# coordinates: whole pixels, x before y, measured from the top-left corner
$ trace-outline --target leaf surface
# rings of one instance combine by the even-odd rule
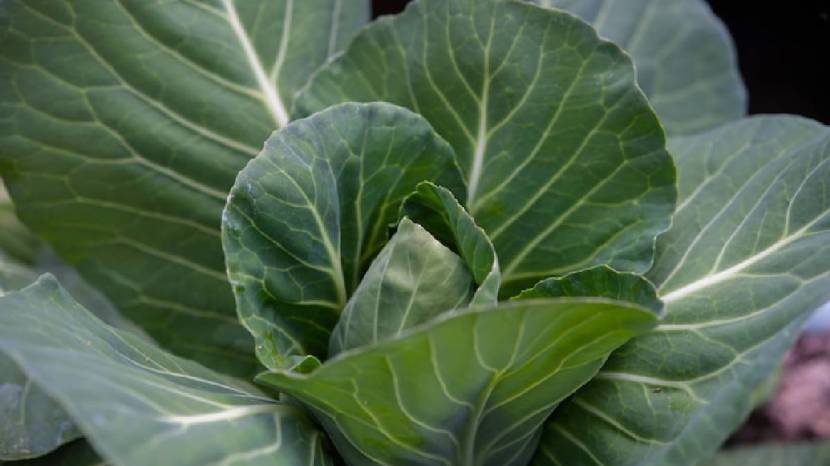
[[[255,366],[250,339],[236,318],[232,293],[226,279],[219,229],[222,207],[237,172],[260,148],[273,129],[285,123],[294,92],[305,83],[312,71],[342,47],[366,18],[369,4],[366,0],[186,1],[10,0],[0,10],[0,169],[25,224],[47,241],[123,311],[165,347],[229,373],[251,374]]]
[[[344,53],[320,70],[296,101],[297,114],[306,115],[342,101],[387,101],[410,108],[422,115],[455,149],[468,189],[461,201],[495,244],[503,274],[503,295],[510,296],[544,278],[607,263],[619,269],[644,272],[650,265],[654,236],[668,226],[674,202],[674,166],[664,147],[663,130],[636,83],[632,62],[617,46],[599,39],[592,28],[569,14],[518,2],[494,0],[416,0],[400,15],[382,18],[360,32]]]
[[[230,195],[223,219],[223,238],[230,278],[236,294],[238,311],[243,322],[256,338],[258,358],[270,369],[293,365],[293,357],[309,355],[323,357],[327,354],[330,334],[348,298],[355,290],[363,272],[388,238],[388,225],[396,221],[401,202],[422,180],[432,180],[462,192],[463,186],[450,146],[437,135],[423,118],[405,109],[384,103],[352,104],[339,105],[293,123],[276,133],[267,141],[263,152],[240,173]]]
[[[331,460],[322,449],[322,438],[298,408],[272,401],[253,389],[221,376],[197,364],[175,357],[131,333],[119,331],[101,322],[73,300],[51,277],[46,276],[30,287],[0,298],[0,351],[11,357],[36,383],[62,404],[94,446],[109,461],[120,466],[292,465],[329,465]]]
[[[758,117],[740,121],[700,136],[673,139],[672,148],[678,163],[680,201],[671,230],[658,240],[656,265],[649,275],[666,305],[665,317],[656,330],[636,338],[613,355],[598,376],[553,416],[534,464],[673,466],[696,465],[708,458],[753,408],[753,390],[765,383],[811,311],[830,298],[830,135],[827,127],[796,117]]]
[[[303,401],[315,412],[344,458],[351,465],[525,466],[535,448],[542,423],[556,405],[594,375],[611,351],[633,336],[651,328],[656,320],[650,311],[608,300],[567,298],[556,300],[519,301],[492,307],[480,307],[444,315],[389,341],[341,353],[307,376],[284,371],[263,374],[257,379]]]
[[[404,202],[401,208],[401,214],[408,216],[424,227],[444,244],[452,247],[464,260],[478,286],[470,304],[488,305],[497,303],[501,276],[498,260],[494,247],[484,231],[480,228],[448,189],[423,181],[417,188]]]
[[[0,417],[3,421],[0,425],[0,461],[11,461],[40,456],[53,450],[66,442],[79,437],[80,433],[64,410],[20,370],[15,362],[0,353]]]
[[[600,297],[625,302],[633,303],[653,311],[659,314],[663,308],[663,304],[657,296],[657,291],[651,283],[641,276],[630,273],[622,273],[605,266],[600,266],[588,270],[572,273],[562,277],[554,277],[540,281],[534,287],[524,291],[512,299],[538,299],[556,297]]]
[[[10,358],[0,353],[0,420],[0,462],[40,456],[81,435],[64,410],[26,376]],[[2,182],[0,182],[0,296],[31,284],[38,276],[33,264],[42,245],[16,218],[14,207],[7,196]]]
[[[356,290],[347,303],[339,320],[333,331],[329,346],[329,357],[346,350],[373,344],[399,335],[410,328],[423,323],[446,311],[466,307],[473,295],[473,280],[462,259],[438,241],[420,226],[405,218],[399,224],[397,231],[372,263]]]
[[[744,116],[747,110],[747,93],[740,76],[735,49],[727,29],[703,0],[529,0],[540,5],[564,9],[577,15],[593,25],[601,36],[619,45],[631,55],[637,69],[638,84],[645,92],[670,136],[695,134],[711,129]]]

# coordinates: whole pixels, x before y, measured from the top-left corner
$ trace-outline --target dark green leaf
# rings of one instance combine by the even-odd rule
[[[196,466],[219,465],[270,466],[276,465],[331,465],[331,460],[323,450],[321,437],[299,409],[266,398],[253,389],[217,374],[197,364],[172,356],[133,334],[117,330],[101,322],[75,302],[52,278],[48,276],[22,291],[10,293],[0,300],[0,350],[13,359],[32,380],[63,405],[100,454],[109,461],[120,466]]]
[[[636,83],[632,62],[616,45],[600,40],[590,26],[568,14],[514,1],[486,0],[415,0],[401,15],[382,18],[359,33],[344,53],[320,70],[295,103],[299,114],[305,115],[342,101],[387,101],[408,107],[424,116],[455,149],[467,186],[467,195],[460,199],[494,243],[503,273],[503,295],[509,296],[549,276],[560,275],[599,264],[610,264],[621,270],[645,272],[651,264],[654,236],[668,227],[675,200],[674,167],[665,147],[663,130]]]
[[[446,311],[466,307],[473,295],[473,280],[462,259],[438,241],[420,226],[404,217],[395,234],[375,259],[345,307],[338,323],[333,330],[329,346],[329,357],[333,356],[342,351],[372,344],[397,336],[412,327],[423,323]]]
[[[536,447],[541,425],[556,405],[594,375],[611,351],[633,336],[651,328],[656,320],[652,312],[637,307],[598,298],[563,298],[555,300],[518,301],[496,307],[482,307],[446,314],[393,340],[341,353],[308,376],[279,371],[261,375],[258,380],[296,397],[313,409],[349,465],[367,465],[524,466]]]
[[[727,30],[704,0],[528,0],[545,6],[561,8],[576,14],[593,25],[602,36],[618,44],[631,55],[637,69],[637,79],[670,135],[688,135],[715,128],[745,115],[747,107],[747,94],[739,73],[734,46]]]
[[[277,132],[267,141],[263,152],[240,173],[229,198],[223,221],[223,238],[230,278],[236,294],[238,310],[245,325],[256,336],[258,357],[268,368],[281,368],[295,364],[292,357],[310,354],[321,357],[327,354],[330,333],[341,311],[371,260],[387,241],[387,227],[396,220],[401,202],[423,180],[433,180],[462,192],[463,186],[450,146],[438,137],[423,118],[405,109],[384,103],[340,105],[295,122]]]
[[[311,72],[342,47],[367,17],[368,0],[277,0],[271,1],[5,0],[0,9],[0,169],[25,224],[46,240],[122,310],[167,348],[230,373],[250,374],[256,365],[250,339],[234,313],[233,296],[226,278],[219,231],[222,206],[238,170],[257,152],[273,129],[287,122],[287,111],[296,90],[306,82]]]
[[[830,298],[830,129],[811,121],[791,117],[758,117],[737,122],[703,135],[672,140],[672,150],[678,162],[680,201],[672,228],[658,242],[656,263],[650,275],[666,305],[665,317],[656,330],[634,340],[614,354],[598,376],[551,418],[535,465],[693,466],[706,459],[752,410],[756,388],[764,384],[811,311]]]

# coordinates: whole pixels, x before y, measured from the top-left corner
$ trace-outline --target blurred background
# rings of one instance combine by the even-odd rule
[[[802,115],[830,125],[830,9],[830,0],[795,0],[788,2],[743,2],[732,0],[707,0],[713,11],[725,24],[735,41],[741,73],[749,92],[749,113],[754,114],[784,113]],[[788,354],[780,372],[769,384],[767,393],[758,394],[764,401],[728,443],[732,445],[763,442],[804,441],[819,438],[830,438],[830,302],[814,314],[797,344]],[[404,8],[409,0],[373,0],[374,16],[396,13]]]

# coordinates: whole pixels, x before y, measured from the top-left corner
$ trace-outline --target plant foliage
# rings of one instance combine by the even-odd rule
[[[830,297],[830,130],[815,122],[791,116],[744,117],[746,97],[727,33],[701,0],[414,0],[403,13],[369,22],[366,0],[7,0],[0,3],[0,171],[11,195],[0,199],[0,413],[0,459],[29,464],[144,466],[268,465],[695,466],[705,462],[752,408],[752,393],[764,384],[810,311]],[[731,465],[743,452],[715,460]]]

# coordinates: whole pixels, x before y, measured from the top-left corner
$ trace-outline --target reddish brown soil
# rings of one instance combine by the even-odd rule
[[[830,437],[830,332],[814,334],[806,334],[801,337],[794,348],[786,355],[779,383],[773,395],[767,403],[756,410],[745,424],[730,440],[730,444],[782,441],[788,442]]]

